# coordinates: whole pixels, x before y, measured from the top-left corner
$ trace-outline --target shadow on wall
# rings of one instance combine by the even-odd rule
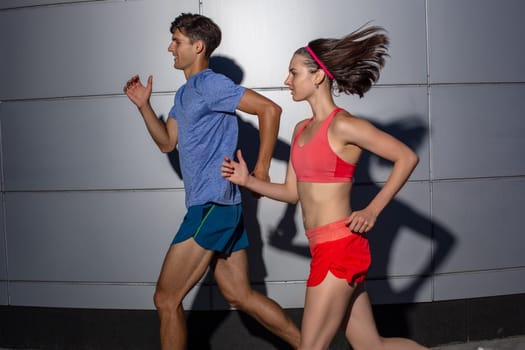
[[[455,244],[455,238],[445,227],[420,213],[395,197],[381,215],[373,231],[378,233],[369,235],[373,259],[370,275],[383,280],[388,274],[388,263],[391,259],[392,248],[397,235],[406,227],[426,239],[431,238],[433,245],[433,255],[419,270],[413,282],[402,290],[393,289],[389,283],[385,283],[381,293],[385,300],[402,300],[408,303],[415,300],[416,293],[425,281],[443,262]],[[263,245],[260,224],[257,217],[258,207],[258,200],[249,193],[243,192],[243,199],[245,222],[250,242],[248,250],[250,277],[255,289],[266,295],[266,287],[264,282],[267,272],[262,253]],[[308,246],[294,243],[294,237],[303,230],[298,229],[295,221],[297,205],[288,205],[274,228],[270,233],[269,244],[275,248],[309,258],[310,254]],[[380,189],[374,182],[370,174],[372,161],[376,157],[364,151],[357,168],[355,187],[352,196],[352,208],[364,208]],[[380,129],[396,137],[417,152],[427,132],[426,127],[421,124],[417,117],[405,117],[388,124],[373,123]],[[220,317],[214,317],[212,323],[206,325],[198,324],[199,317],[193,318],[190,310],[187,321],[189,333],[188,347],[198,349],[211,349],[210,343],[213,335],[220,325],[228,317],[228,313],[222,313]],[[259,145],[258,129],[239,118],[239,145],[250,169],[254,168]],[[210,68],[229,77],[237,84],[241,84],[243,77],[243,71],[233,60],[222,56],[213,56],[210,61]],[[276,349],[288,349],[289,347],[249,317],[240,312],[243,323],[252,336],[260,337],[271,343]],[[273,157],[287,163],[290,153],[290,144],[279,139]],[[406,320],[396,319],[396,329],[388,329],[388,335],[404,336],[411,334]],[[211,300],[210,288],[201,288],[197,293],[194,303],[196,307]],[[176,173],[181,177],[177,151],[168,156]],[[209,272],[205,279],[207,285],[213,285],[213,276]],[[381,330],[381,320],[377,320],[378,326]],[[192,336],[192,330],[199,331]]]

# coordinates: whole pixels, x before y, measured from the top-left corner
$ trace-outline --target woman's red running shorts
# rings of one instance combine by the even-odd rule
[[[329,271],[338,278],[345,279],[350,283],[360,283],[365,280],[371,261],[371,257],[368,239],[362,234],[352,232],[345,223],[346,219],[344,219],[333,223],[307,230],[306,234],[309,240],[312,259],[310,266],[310,274],[307,281],[307,286],[310,287],[318,285],[323,281]]]

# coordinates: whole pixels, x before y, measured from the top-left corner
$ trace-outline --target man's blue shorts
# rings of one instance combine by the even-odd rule
[[[189,208],[179,229],[171,244],[179,243],[192,237],[203,248],[226,254],[243,249],[248,248],[248,237],[243,223],[242,204],[232,205],[221,205],[213,203],[206,203],[208,204],[193,206]]]

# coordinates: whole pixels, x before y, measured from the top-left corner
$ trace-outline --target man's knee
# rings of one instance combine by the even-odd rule
[[[222,294],[226,302],[229,304],[231,308],[240,309],[242,306],[241,298],[235,293],[231,291],[225,292],[223,290]]]
[[[154,304],[157,310],[162,311],[172,312],[176,310],[180,307],[182,307],[182,301],[180,298],[176,298],[173,294],[167,292],[161,289],[157,288],[154,294]]]
[[[155,305],[156,309],[159,309],[164,308],[165,303],[166,305],[167,300],[166,296],[161,292],[158,290],[156,290],[154,294],[153,300]]]
[[[241,310],[245,309],[249,303],[251,298],[250,297],[253,292],[251,289],[243,290],[245,289],[239,290],[234,289],[236,288],[231,288],[227,290],[221,290],[223,296],[228,304],[233,308]]]

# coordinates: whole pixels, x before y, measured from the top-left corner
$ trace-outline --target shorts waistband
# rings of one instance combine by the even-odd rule
[[[337,240],[348,236],[353,233],[345,223],[348,218],[345,218],[340,220],[327,224],[309,229],[305,232],[308,239],[310,245],[313,245],[329,241]]]

